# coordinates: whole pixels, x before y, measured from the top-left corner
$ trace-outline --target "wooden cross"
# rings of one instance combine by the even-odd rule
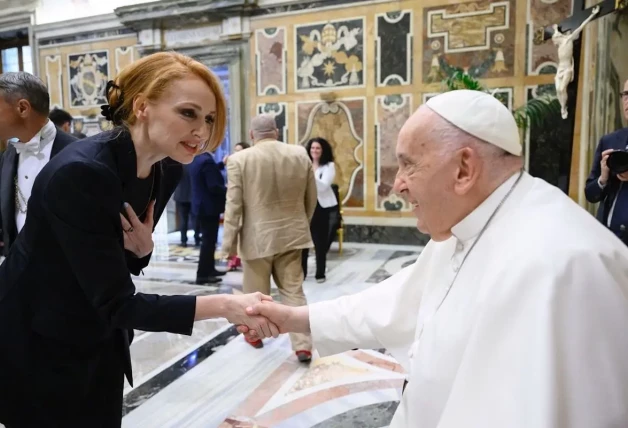
[[[628,5],[628,0],[606,0],[594,5],[590,8],[585,8],[585,4],[586,0],[574,0],[573,7],[573,11],[571,16],[567,18],[559,24],[559,31],[564,34],[568,31],[572,31],[578,28],[591,14],[594,7],[599,7],[600,9],[597,15],[593,19],[593,20],[597,19],[624,8]],[[550,39],[554,31],[551,25],[544,29],[544,40]]]

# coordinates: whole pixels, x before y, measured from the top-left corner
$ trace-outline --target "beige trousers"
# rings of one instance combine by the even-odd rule
[[[265,258],[249,260],[242,260],[243,270],[243,289],[244,293],[260,292],[269,296],[271,286],[270,279],[272,275],[281,296],[281,302],[286,305],[294,307],[308,305],[303,290],[302,250],[293,250]],[[305,350],[312,351],[312,342],[310,334],[290,333],[293,351]]]

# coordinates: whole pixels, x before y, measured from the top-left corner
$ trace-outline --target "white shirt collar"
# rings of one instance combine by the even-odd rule
[[[464,242],[476,237],[485,225],[502,200],[510,190],[519,176],[520,172],[517,172],[499,186],[496,190],[465,218],[452,228],[452,233],[459,241]]]
[[[46,124],[27,142],[11,141],[11,143],[17,150],[18,154],[29,155],[33,154],[37,155],[45,150],[47,146],[53,142],[56,137],[57,131],[56,126],[49,119]]]

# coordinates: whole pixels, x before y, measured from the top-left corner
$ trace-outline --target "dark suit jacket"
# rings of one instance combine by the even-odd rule
[[[123,232],[120,220],[125,185],[136,176],[136,153],[128,133],[115,130],[94,136],[72,145],[46,165],[35,181],[25,225],[0,270],[0,394],[10,392],[9,397],[0,397],[0,422],[39,413],[53,412],[50,426],[104,426],[101,418],[112,415],[117,419],[122,407],[123,373],[132,382],[129,348],[132,329],[170,332],[189,335],[192,331],[196,301],[194,296],[162,296],[137,293],[131,278],[123,242]],[[156,188],[155,225],[180,179],[181,165],[166,158],[156,169]],[[22,406],[37,406],[38,411],[15,413]],[[136,268],[145,266],[147,259],[136,259]],[[98,398],[89,396],[98,390]]]
[[[10,144],[0,158],[0,241],[4,242],[4,246],[3,250],[0,254],[6,256],[17,235],[17,230],[15,222],[15,194],[14,179],[17,173],[18,163],[19,157],[14,147]],[[51,159],[67,146],[78,139],[58,129],[52,148],[51,155]]]
[[[628,128],[623,128],[601,138],[595,153],[590,174],[586,181],[585,194],[587,200],[592,203],[600,202],[597,215],[599,221],[606,225],[611,208],[621,184],[620,180],[615,176],[611,175],[604,189],[599,188],[598,180],[601,174],[601,168],[600,164],[603,152],[609,149],[622,150],[626,150],[628,143]],[[616,206],[612,218],[624,221],[628,226],[628,206]],[[620,192],[628,192],[628,186],[623,185]],[[619,236],[620,230],[613,230]],[[623,224],[621,221],[616,224]]]
[[[196,157],[190,166],[190,172],[192,188],[192,211],[194,215],[203,216],[219,216],[225,211],[226,195],[226,189],[225,180],[221,172],[220,165],[216,163],[213,157],[210,153],[205,153]]]
[[[184,165],[182,169],[182,176],[180,181],[175,191],[174,196],[174,200],[179,203],[191,203],[192,201],[191,179],[190,174],[190,165]]]

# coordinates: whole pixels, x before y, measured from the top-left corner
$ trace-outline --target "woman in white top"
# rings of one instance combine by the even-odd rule
[[[326,262],[326,256],[329,245],[330,211],[339,204],[331,186],[335,178],[335,168],[332,148],[328,141],[322,138],[313,138],[307,143],[306,148],[309,155],[312,161],[315,174],[318,197],[318,203],[312,219],[310,228],[316,255],[316,272],[315,277],[317,282],[321,283],[325,281]],[[307,261],[309,250],[305,249],[303,253],[302,261],[303,265],[304,276],[307,276]]]

